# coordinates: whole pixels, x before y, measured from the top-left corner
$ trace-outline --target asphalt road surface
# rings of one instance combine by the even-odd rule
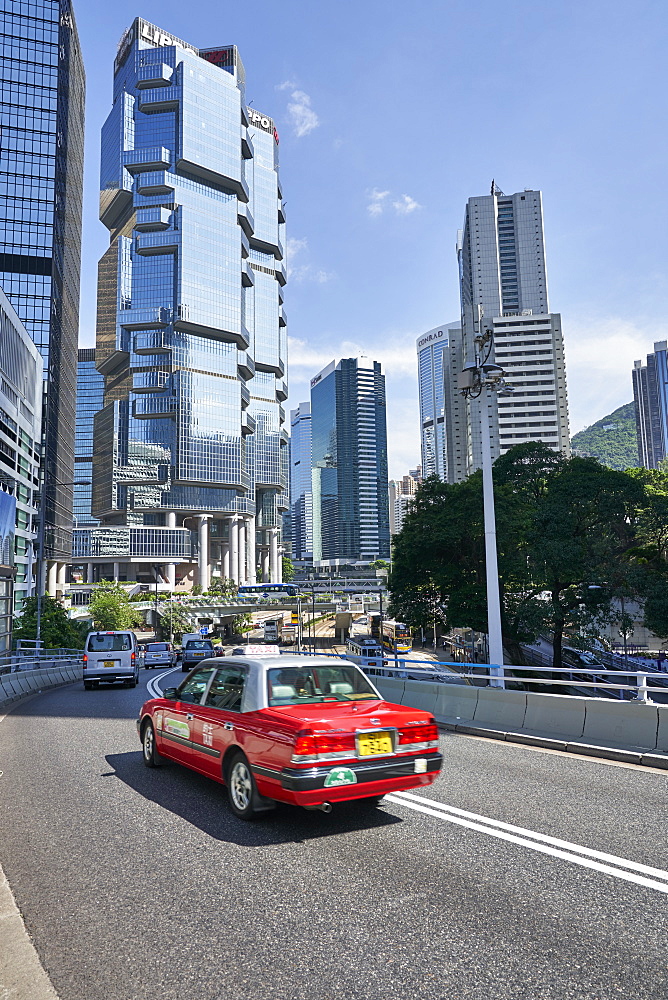
[[[668,997],[668,795],[668,774],[457,735],[442,736],[446,768],[437,783],[422,792],[392,795],[379,810],[338,806],[330,816],[282,806],[257,823],[242,823],[230,813],[224,788],[173,763],[152,771],[143,767],[134,721],[154,672],[142,671],[143,688],[84,691],[79,684],[45,693],[19,706],[0,723],[0,859],[41,960],[61,1000],[362,1000],[462,1000],[655,1000]]]

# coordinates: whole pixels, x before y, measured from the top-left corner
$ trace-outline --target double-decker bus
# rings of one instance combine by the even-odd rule
[[[296,584],[284,583],[262,583],[264,584],[243,585],[238,588],[238,594],[241,596],[280,596],[297,597],[300,592],[299,588]]]
[[[385,620],[382,626],[382,643],[384,648],[393,654],[398,653],[403,654],[409,652],[412,647],[412,640],[410,629],[405,624],[391,620]]]
[[[370,635],[380,642],[381,636],[381,614],[375,612],[368,615],[369,627]]]

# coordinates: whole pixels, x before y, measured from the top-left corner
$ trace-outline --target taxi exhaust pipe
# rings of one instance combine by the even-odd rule
[[[314,805],[306,805],[304,809],[311,811],[321,811],[327,814],[331,813],[333,808],[331,803],[327,802],[323,802],[325,803]]]

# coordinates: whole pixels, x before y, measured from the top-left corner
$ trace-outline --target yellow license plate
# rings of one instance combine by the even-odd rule
[[[358,739],[358,753],[360,757],[364,756],[388,754],[393,752],[392,736],[388,732],[380,732],[379,733],[359,734]]]
[[[114,665],[114,661],[110,660],[106,660],[108,661],[104,661],[104,668],[109,669],[113,669]]]

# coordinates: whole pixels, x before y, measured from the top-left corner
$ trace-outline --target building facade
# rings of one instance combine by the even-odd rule
[[[491,195],[468,199],[463,230],[459,236],[457,248],[459,268],[464,363],[474,361],[475,338],[489,330],[493,336],[487,362],[502,365],[515,392],[498,400],[496,392],[484,392],[476,399],[466,400],[466,474],[482,466],[482,433],[489,434],[493,459],[522,441],[541,441],[568,457],[570,450],[565,362],[560,316],[549,311],[541,191],[526,190],[506,197],[494,184]]]
[[[36,582],[36,560],[37,520],[40,496],[40,459],[42,424],[42,357],[4,293],[0,289],[0,489],[4,521],[11,520],[11,541],[7,543],[8,531],[0,532],[0,542],[4,545],[0,568],[0,619],[5,601],[14,614],[20,613],[25,599],[33,594]],[[57,580],[51,579],[51,595],[56,596]],[[2,624],[0,620],[0,650],[2,646]],[[12,506],[13,513],[7,514],[8,506]]]
[[[457,389],[457,377],[463,366],[461,322],[456,322],[432,329],[417,339],[419,400],[422,468],[424,477],[436,475],[444,481],[452,483],[461,481],[466,475],[466,403]]]
[[[92,515],[92,478],[94,443],[93,429],[95,416],[104,406],[104,376],[97,370],[95,362],[96,355],[95,348],[78,349],[76,414],[75,437],[75,470],[74,479],[79,484],[74,487],[74,523],[76,527],[94,526],[99,523]]]
[[[313,565],[331,568],[355,564],[367,564],[378,558],[388,559],[390,554],[385,383],[380,364],[364,357],[333,361],[311,380],[313,545]]]
[[[296,409],[291,410],[291,460],[290,493],[292,535],[292,557],[299,562],[311,562],[313,558],[313,514],[311,465],[312,461],[312,444],[311,407],[309,402],[301,402]]]
[[[3,49],[0,73],[0,125],[3,143],[0,164],[0,284],[42,356],[46,404],[43,413],[45,548],[49,593],[64,584],[66,564],[71,554],[72,497],[82,211],[85,78],[71,0],[5,0],[0,21]]]
[[[660,462],[668,456],[668,341],[654,342],[654,352],[647,355],[646,366],[639,360],[635,361],[632,375],[639,458],[639,465],[649,469],[657,468]]]
[[[286,399],[287,334],[282,290],[287,277],[283,258],[285,220],[278,171],[278,135],[271,118],[245,105],[245,72],[236,46],[200,50],[138,17],[120,41],[114,68],[114,103],[102,132],[100,217],[110,231],[110,245],[99,264],[96,366],[105,378],[104,405],[94,420],[93,515],[101,525],[78,533],[77,559],[92,564],[93,575],[208,586],[212,575],[253,583],[258,565],[263,579],[280,580],[279,536],[282,514],[287,509],[288,439],[281,402]]]
[[[415,469],[410,471],[399,480],[390,480],[389,485],[389,519],[390,535],[393,536],[401,531],[405,517],[422,480],[422,469],[420,465]]]

